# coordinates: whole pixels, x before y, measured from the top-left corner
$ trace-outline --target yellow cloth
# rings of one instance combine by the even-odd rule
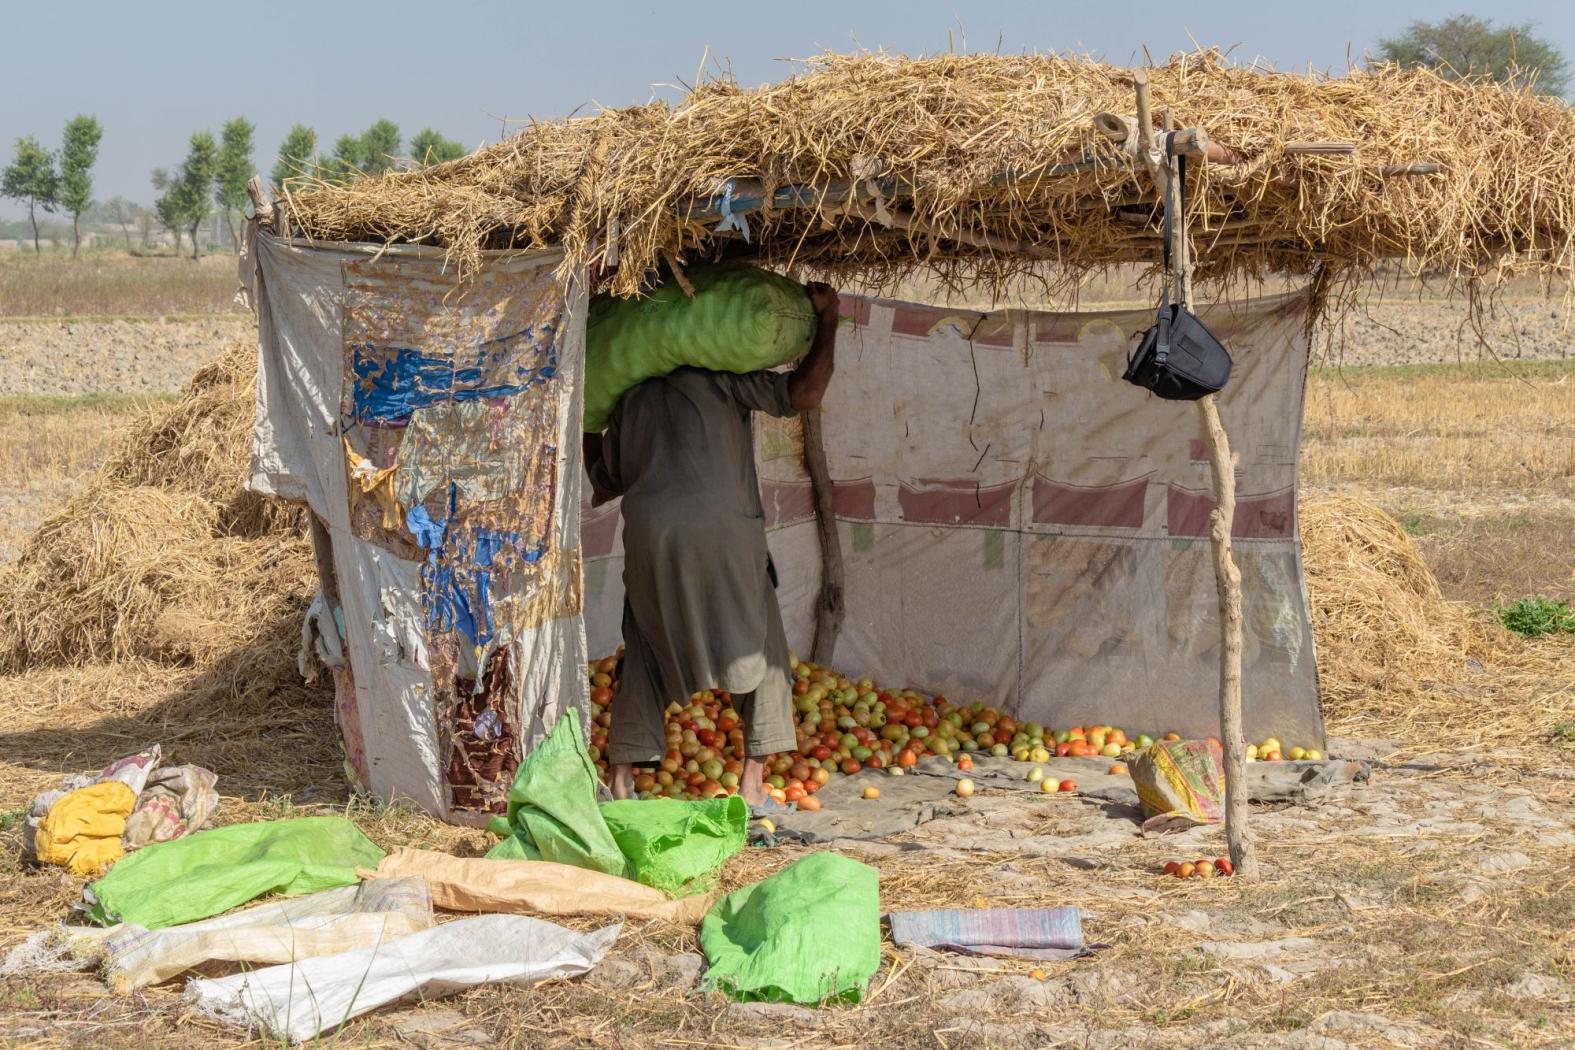
[[[123,855],[121,840],[127,820],[135,805],[137,794],[123,782],[110,780],[73,791],[61,798],[49,809],[35,837],[39,861],[69,868],[75,874],[86,877],[95,876]]]
[[[389,467],[379,470],[368,460],[353,450],[346,437],[343,441],[349,478],[357,482],[362,492],[371,495],[381,508],[383,529],[397,529],[404,520],[402,510],[394,491],[394,475],[397,467]]]

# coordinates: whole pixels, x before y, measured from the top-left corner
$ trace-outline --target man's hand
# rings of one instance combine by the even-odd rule
[[[819,407],[834,372],[834,345],[839,318],[840,300],[836,290],[823,282],[811,282],[806,288],[818,319],[817,330],[808,353],[789,378],[789,391],[792,407],[800,412]]]
[[[824,323],[829,319],[834,322],[839,312],[840,301],[838,292],[827,283],[811,282],[806,286],[809,298],[819,319]]]

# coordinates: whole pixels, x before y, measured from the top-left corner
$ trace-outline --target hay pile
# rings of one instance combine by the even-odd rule
[[[1303,499],[1300,510],[1304,563],[1318,655],[1324,709],[1329,732],[1343,736],[1398,738],[1412,751],[1464,746],[1493,747],[1499,762],[1518,752],[1531,767],[1541,765],[1556,725],[1575,720],[1575,652],[1562,643],[1526,642],[1466,604],[1446,600],[1414,542],[1397,521],[1374,506],[1353,498],[1321,495]]]
[[[328,240],[441,244],[463,269],[475,266],[484,248],[562,245],[570,270],[599,258],[614,237],[620,262],[609,286],[630,295],[669,254],[692,259],[730,251],[879,288],[923,268],[952,283],[1001,286],[1025,274],[1063,288],[1091,270],[1122,262],[1156,260],[1159,229],[1149,179],[1092,127],[1095,113],[1134,113],[1132,71],[1073,57],[964,55],[909,59],[880,54],[824,55],[791,79],[750,91],[726,79],[702,84],[676,106],[657,103],[559,122],[535,122],[503,143],[428,170],[385,174],[335,188],[307,176],[290,181],[282,209],[290,231]],[[1201,274],[1219,277],[1368,271],[1382,258],[1441,272],[1451,281],[1522,263],[1570,275],[1575,224],[1575,172],[1564,153],[1575,132],[1575,111],[1559,100],[1397,68],[1357,70],[1338,78],[1281,74],[1231,65],[1207,50],[1150,70],[1155,113],[1171,108],[1178,126],[1201,126],[1243,162],[1203,165],[1190,201]],[[804,207],[751,213],[749,241],[688,217],[729,179],[758,179],[770,190],[796,186]],[[882,190],[889,224],[867,203],[849,212],[837,195],[850,179]],[[1333,157],[1286,152],[1288,141],[1355,141],[1355,154]],[[1386,167],[1437,164],[1434,174],[1385,174]]]
[[[1334,722],[1372,712],[1381,700],[1415,696],[1423,683],[1457,677],[1470,659],[1486,656],[1490,647],[1488,631],[1466,606],[1446,600],[1414,542],[1397,521],[1374,506],[1349,497],[1321,496],[1303,499],[1299,510],[1304,560],[1326,714]]]
[[[153,409],[123,433],[104,466],[65,507],[32,535],[17,563],[0,577],[0,768],[10,789],[28,791],[66,770],[92,766],[158,741],[169,755],[217,770],[226,794],[321,791],[343,796],[328,686],[303,684],[296,669],[301,616],[316,587],[315,568],[299,511],[245,494],[239,489],[247,467],[255,394],[255,345],[241,343],[195,375],[180,401]]]
[[[179,402],[155,409],[127,430],[104,467],[61,512],[45,522],[29,540],[13,570],[0,581],[0,672],[133,658],[204,666],[218,654],[259,640],[259,632],[277,628],[310,592],[314,569],[309,544],[302,539],[300,512],[243,492],[240,487],[249,454],[255,383],[255,351],[242,343],[196,374]]]

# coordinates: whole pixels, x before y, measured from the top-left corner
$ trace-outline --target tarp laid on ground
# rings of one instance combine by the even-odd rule
[[[379,878],[414,875],[424,879],[437,906],[450,911],[496,913],[531,913],[547,915],[599,915],[698,923],[713,902],[706,894],[672,901],[660,890],[607,874],[552,862],[455,857],[443,853],[404,847],[383,858],[375,873]]]
[[[726,896],[702,921],[699,940],[709,963],[705,982],[737,1000],[813,1004],[860,1001],[868,983],[879,967],[881,943],[878,872],[873,868],[835,853],[823,852],[804,857],[778,873]]]
[[[127,922],[108,928],[63,926],[32,938],[0,971],[26,973],[99,966],[112,991],[128,993],[199,967],[212,974],[214,964],[275,964],[367,947],[431,927],[434,907],[425,882],[418,876],[376,878],[354,885],[269,902],[211,919],[155,930]]]
[[[548,861],[627,878],[669,893],[692,893],[710,888],[712,877],[726,860],[744,846],[748,820],[748,806],[737,796],[692,802],[670,799],[598,803],[599,782],[576,719],[562,719],[520,766],[509,792],[508,812],[488,825],[501,839],[487,854],[489,859]]]
[[[197,1011],[244,1028],[260,1027],[270,1036],[299,1043],[386,1004],[416,994],[429,999],[491,982],[529,984],[556,977],[576,976],[592,969],[611,947],[622,927],[615,925],[585,934],[537,919],[515,915],[484,915],[448,923],[376,946],[220,978],[193,980],[186,995]]]
[[[846,577],[846,617],[836,651],[837,666],[883,681],[1000,706],[1022,719],[1063,726],[1094,722],[1201,736],[1218,733],[1218,609],[1208,533],[1212,481],[1194,405],[1158,400],[1119,379],[1135,335],[1154,322],[1152,310],[1075,313],[960,310],[843,295],[836,372],[821,413]],[[1244,718],[1249,735],[1323,741],[1316,672],[1296,520],[1296,473],[1307,351],[1305,294],[1205,307],[1200,313],[1235,356],[1235,371],[1219,402],[1238,460],[1234,552],[1242,572],[1245,621]],[[767,525],[789,640],[801,655],[810,650],[821,558],[799,424],[756,417],[757,450]],[[619,644],[622,603],[620,517],[614,503],[584,511],[587,625],[592,653],[609,653]]]
[[[343,817],[322,816],[227,825],[172,841],[152,844],[123,858],[107,874],[87,887],[90,918],[102,924],[128,922],[152,929],[205,919],[267,894],[295,895],[355,884],[357,867],[376,868],[384,853],[352,823]]]

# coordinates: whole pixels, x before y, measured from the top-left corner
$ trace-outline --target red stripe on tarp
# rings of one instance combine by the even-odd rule
[[[972,340],[975,344],[996,347],[1012,347],[1014,343],[1014,325],[1009,317],[1002,315],[987,315],[975,329]]]
[[[1294,534],[1294,492],[1287,489],[1279,492],[1238,497],[1232,528],[1232,537],[1274,539],[1291,538]],[[1215,506],[1211,495],[1170,485],[1167,499],[1168,532],[1173,536],[1188,537],[1207,537],[1209,533],[1209,516]]]
[[[990,486],[981,486],[971,479],[924,479],[900,483],[898,497],[902,520],[917,523],[954,525],[959,524],[1005,527],[1011,526],[1013,498],[1018,486],[1016,481]]]
[[[581,539],[582,557],[588,558],[611,555],[615,552],[617,529],[621,514],[615,504],[592,510],[582,504],[581,514]]]
[[[1190,438],[1189,443],[1189,459],[1193,462],[1208,462],[1210,458],[1206,443],[1202,438]]]
[[[772,481],[763,481],[760,486],[761,497],[765,523],[769,527],[814,517],[814,501],[811,481],[805,480],[792,482]]]
[[[1055,314],[1051,315],[1040,315],[1035,318],[1034,340],[1039,342],[1075,344],[1079,341],[1082,325],[1085,318],[1079,315]]]
[[[876,492],[873,477],[848,481],[833,481],[833,512],[839,519],[874,520]]]
[[[868,326],[871,312],[871,301],[867,298],[843,295],[839,297],[839,316],[848,319],[857,326]]]
[[[1131,528],[1141,528],[1144,519],[1147,478],[1105,486],[1077,486],[1055,482],[1042,476],[1035,476],[1033,492],[1033,521],[1037,524]]]
[[[904,304],[896,308],[892,328],[893,334],[924,337],[929,335],[932,329],[943,320],[954,318],[962,321],[965,333],[975,325],[981,315],[964,311],[955,311]]]

